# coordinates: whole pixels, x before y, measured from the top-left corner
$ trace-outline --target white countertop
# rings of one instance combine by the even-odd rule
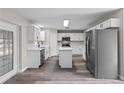
[[[68,47],[60,47],[59,50],[72,50],[74,48]]]
[[[46,48],[40,48],[33,47],[26,49],[29,51],[39,51],[44,49]]]
[[[49,47],[48,45],[42,45],[39,49],[36,45],[32,44],[28,44],[28,46],[27,50],[30,51],[39,51],[46,48],[50,48]]]

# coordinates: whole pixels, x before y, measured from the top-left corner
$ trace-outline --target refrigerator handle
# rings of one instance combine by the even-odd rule
[[[90,40],[88,36],[87,41],[87,53],[89,57],[90,55],[89,50],[90,52],[89,48],[90,50],[89,44],[89,40]]]

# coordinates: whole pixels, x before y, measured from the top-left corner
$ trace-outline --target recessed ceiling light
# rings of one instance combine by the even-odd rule
[[[65,28],[68,28],[69,26],[69,20],[65,19],[63,24]]]

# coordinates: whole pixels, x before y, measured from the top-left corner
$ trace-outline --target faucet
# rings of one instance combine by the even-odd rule
[[[43,45],[43,41],[37,41],[38,43],[38,47],[39,49],[41,44]],[[40,42],[41,42],[41,43],[40,43]]]

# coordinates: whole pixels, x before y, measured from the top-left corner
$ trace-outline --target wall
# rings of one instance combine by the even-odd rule
[[[47,52],[46,56],[48,56],[45,58],[50,57],[50,30],[48,29],[44,29],[45,33],[45,44],[47,47]]]
[[[50,56],[54,56],[57,55],[57,30],[53,29],[49,29],[49,34],[50,38],[49,36],[50,42]]]
[[[124,80],[124,58],[123,53],[124,55],[124,49],[123,51],[124,47],[124,41],[123,43],[124,39],[124,34],[123,30],[124,32],[123,24],[124,20],[123,19],[123,12],[124,10],[122,9],[119,10],[115,12],[110,14],[103,17],[102,17],[95,22],[90,25],[89,27],[95,26],[96,25],[110,18],[120,18],[120,24],[119,37],[119,49],[118,47],[119,51],[119,72],[120,78]]]
[[[27,51],[26,53],[27,49],[27,32],[26,34],[27,30],[27,25],[29,24],[27,20],[17,14],[10,9],[8,9],[0,8],[0,20],[1,20],[14,24],[18,26],[16,27],[21,27],[17,30],[21,29],[20,34],[19,36],[22,36],[20,37],[21,41],[20,39],[21,43],[19,43],[20,49],[19,50],[21,54],[18,56],[22,58],[20,60],[22,61],[20,62],[21,64],[20,70],[21,68],[22,70],[26,68],[27,66]],[[19,39],[18,37],[18,42],[19,40]]]

